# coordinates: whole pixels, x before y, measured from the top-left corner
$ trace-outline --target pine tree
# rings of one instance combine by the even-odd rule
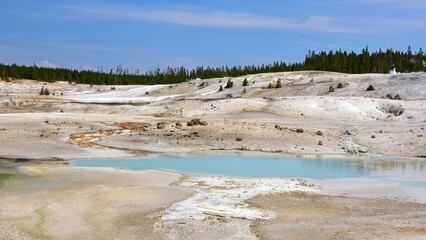
[[[227,82],[226,86],[224,87],[227,88],[232,88],[233,87],[233,83],[230,78]]]
[[[275,88],[282,88],[282,84],[280,79],[278,79],[276,83]]]
[[[220,85],[219,92],[223,91],[223,87],[224,86]]]
[[[0,78],[5,81],[9,80],[8,79],[8,75],[7,72],[5,68],[2,68],[0,75]]]
[[[20,77],[19,70],[20,68],[15,64],[13,64],[9,71],[10,77],[17,79],[21,78]]]
[[[246,77],[243,81],[242,86],[245,86],[243,87],[248,86],[248,81]]]

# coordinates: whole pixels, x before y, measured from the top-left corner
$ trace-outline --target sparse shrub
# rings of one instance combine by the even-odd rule
[[[223,91],[223,87],[224,86],[220,85],[219,92]]]
[[[334,92],[335,90],[333,86],[330,86],[329,88],[329,92]]]
[[[39,93],[39,95],[50,95],[50,93],[48,89],[47,90],[47,86],[45,89],[44,86],[42,86],[42,88]]]
[[[269,89],[273,88],[272,83],[268,83],[270,84],[266,87]]]
[[[242,94],[246,94],[247,93],[246,88],[244,88]]]
[[[337,88],[343,88],[343,84],[341,83],[340,82],[337,86]]]
[[[367,89],[367,91],[374,91],[375,90],[373,86],[373,85],[370,84]]]
[[[248,86],[248,81],[246,77],[243,81],[242,86],[245,86],[243,87]]]
[[[113,85],[110,89],[112,90],[116,90],[116,89]]]
[[[275,88],[282,88],[282,84],[280,79],[278,79],[276,83]]]
[[[232,88],[233,87],[233,83],[230,78],[227,82],[226,86],[224,87],[227,88]]]

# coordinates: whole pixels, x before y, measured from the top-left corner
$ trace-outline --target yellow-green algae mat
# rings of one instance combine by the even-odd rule
[[[36,237],[43,239],[58,239],[58,238],[49,232],[46,228],[46,224],[48,220],[48,218],[50,214],[43,208],[39,208],[35,210],[35,212],[38,216],[39,220],[38,221],[35,225],[33,229],[31,230],[31,234]]]

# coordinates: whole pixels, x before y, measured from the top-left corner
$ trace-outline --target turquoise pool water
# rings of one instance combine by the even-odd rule
[[[292,177],[315,178],[348,178],[359,177],[368,175],[373,168],[366,166],[360,166],[356,160],[351,161],[347,160],[318,160],[294,158],[288,158],[268,156],[253,156],[230,154],[226,155],[200,155],[178,156],[163,156],[147,157],[136,159],[75,160],[70,163],[74,166],[91,167],[106,167],[121,168],[133,170],[144,170],[148,169],[163,170],[169,170],[190,173],[196,173],[248,177]]]

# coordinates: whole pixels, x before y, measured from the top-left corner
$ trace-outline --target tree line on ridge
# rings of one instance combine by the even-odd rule
[[[311,51],[306,55],[303,62],[297,63],[274,62],[270,64],[239,66],[206,67],[200,66],[193,69],[187,69],[183,67],[175,68],[169,67],[163,70],[159,68],[139,75],[139,71],[131,72],[121,66],[116,67],[107,71],[100,70],[96,71],[90,70],[81,70],[62,68],[53,68],[39,67],[34,64],[33,66],[24,66],[0,64],[0,78],[4,80],[11,79],[29,79],[49,82],[60,81],[66,81],[85,84],[125,85],[132,84],[138,85],[167,84],[179,83],[198,78],[204,79],[220,77],[236,77],[250,74],[295,71],[315,70],[357,74],[368,73],[388,73],[394,65],[400,72],[412,72],[425,71],[426,63],[426,59],[425,54],[421,48],[413,53],[410,46],[406,51],[395,51],[391,49],[370,52],[366,46],[360,53],[350,52],[340,50],[327,52],[323,51],[319,52]]]

